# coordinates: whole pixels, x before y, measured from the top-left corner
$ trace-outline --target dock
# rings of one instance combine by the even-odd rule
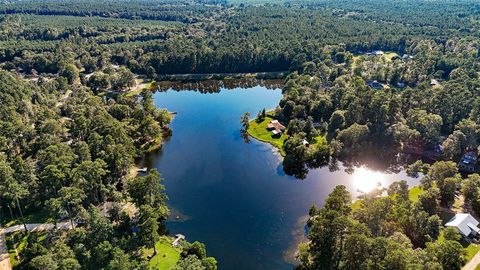
[[[177,247],[180,241],[181,240],[185,240],[185,236],[181,234],[177,234],[174,236],[178,237],[172,242],[172,246],[175,247]]]
[[[149,168],[145,167],[143,168],[139,168],[137,169],[137,173],[147,173],[148,169]]]

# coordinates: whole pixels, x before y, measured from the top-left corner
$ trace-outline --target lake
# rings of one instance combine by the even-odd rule
[[[375,172],[363,167],[355,170],[353,174],[348,174],[340,164],[338,171],[331,172],[328,167],[311,170],[303,181],[284,173],[278,153],[268,145],[254,140],[246,144],[240,134],[240,117],[248,110],[253,116],[263,108],[275,108],[282,96],[280,89],[268,89],[263,86],[250,86],[246,88],[220,89],[219,93],[204,93],[197,91],[174,91],[158,92],[154,94],[156,106],[178,113],[171,125],[173,135],[159,152],[148,155],[143,162],[145,166],[158,169],[164,178],[172,215],[166,226],[171,234],[182,233],[191,242],[198,240],[206,244],[208,255],[217,258],[219,269],[236,270],[247,270],[254,269],[271,270],[292,269],[291,261],[297,242],[303,238],[305,219],[311,204],[322,206],[324,200],[336,185],[344,185],[356,196],[360,190],[371,190],[380,182],[383,187],[396,180],[407,180],[410,186],[418,182],[402,173],[389,173]]]

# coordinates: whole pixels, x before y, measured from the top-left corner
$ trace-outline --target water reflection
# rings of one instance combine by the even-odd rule
[[[371,184],[363,186],[363,179],[378,179],[376,171],[386,167],[390,173],[383,174],[382,186],[387,186],[394,181],[406,179],[410,186],[418,182],[402,173],[392,173],[401,166],[381,164],[382,158],[391,163],[400,158],[394,157],[390,159],[377,156],[379,160],[374,162],[373,158],[352,158],[347,161],[330,160],[327,167],[316,169],[305,167],[306,181],[301,181],[285,173],[286,169],[282,164],[282,157],[268,144],[253,140],[246,145],[239,133],[240,128],[239,117],[246,112],[255,113],[262,109],[275,107],[282,97],[281,90],[266,90],[264,86],[248,89],[240,88],[234,91],[222,91],[218,94],[206,95],[199,91],[159,92],[155,94],[156,106],[179,112],[171,124],[173,135],[160,151],[147,155],[141,167],[157,168],[164,178],[172,214],[166,225],[171,234],[181,233],[187,236],[187,240],[205,242],[208,252],[218,260],[219,269],[238,270],[291,270],[297,242],[303,240],[305,219],[309,208],[314,204],[321,207],[328,194],[338,185],[345,185],[355,199],[362,194],[361,190],[367,190]],[[355,172],[362,167],[367,171],[356,176]],[[355,166],[366,162],[369,166]]]
[[[386,179],[384,173],[379,172],[370,170],[364,167],[356,169],[351,176],[352,185],[359,191],[365,193],[370,192],[374,190],[385,186],[385,181]]]
[[[170,90],[181,91],[186,90],[193,91],[197,91],[203,93],[217,93],[221,91],[221,89],[226,89],[230,90],[238,88],[251,88],[256,86],[260,86],[269,89],[277,89],[283,87],[283,80],[279,79],[267,79],[245,78],[240,79],[218,80],[208,80],[188,82],[167,81],[163,81],[155,83],[157,90],[163,92]]]

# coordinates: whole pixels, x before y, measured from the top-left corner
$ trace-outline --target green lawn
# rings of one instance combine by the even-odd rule
[[[167,237],[162,237],[162,240],[156,243],[157,254],[151,259],[149,263],[152,269],[165,270],[170,269],[175,266],[180,258],[181,249],[172,247],[171,243],[171,239]],[[147,249],[143,251],[145,256],[151,256],[153,253],[153,249]]]
[[[274,119],[270,116],[267,116],[262,122],[258,123],[254,120],[251,121],[248,130],[247,129],[248,134],[258,140],[269,143],[280,150],[280,152],[284,157],[285,155],[283,148],[284,141],[289,137],[286,135],[286,131],[280,136],[282,137],[276,138],[272,137],[271,131],[268,131],[267,128],[268,123]]]
[[[393,61],[391,60],[395,57],[398,57],[399,55],[397,53],[393,52],[387,52],[384,54],[385,58],[389,61]]]
[[[409,197],[412,202],[417,202],[419,201],[419,197],[422,193],[426,192],[419,186],[413,186],[409,191]]]
[[[480,245],[474,244],[469,244],[465,249],[467,253],[466,257],[467,263],[474,257],[476,253],[480,251]]]

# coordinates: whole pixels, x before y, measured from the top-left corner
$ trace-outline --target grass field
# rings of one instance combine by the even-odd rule
[[[419,201],[419,197],[422,193],[426,192],[419,186],[413,186],[409,191],[409,197],[412,202],[417,202]]]
[[[467,252],[466,259],[468,263],[473,257],[474,257],[476,253],[480,251],[480,245],[474,244],[469,244],[465,249],[465,251]]]
[[[181,249],[172,247],[171,243],[171,239],[165,236],[160,241],[156,243],[157,254],[149,262],[151,269],[166,270],[170,269],[175,266],[180,258]],[[143,251],[145,256],[151,256],[153,253],[153,249],[147,249]]]
[[[387,52],[384,54],[385,58],[389,61],[393,61],[391,60],[395,57],[398,57],[399,55],[397,53],[393,52]]]
[[[247,131],[249,135],[253,137],[258,140],[269,143],[275,147],[279,149],[282,156],[286,156],[284,151],[283,148],[284,141],[289,137],[286,135],[286,131],[278,138],[272,137],[272,133],[266,129],[269,122],[273,120],[272,116],[267,116],[262,122],[258,123],[254,120],[250,122],[250,125]]]

